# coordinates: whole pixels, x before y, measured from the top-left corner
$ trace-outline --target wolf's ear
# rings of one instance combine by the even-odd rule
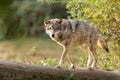
[[[48,20],[44,20],[44,24],[45,26],[51,22]]]
[[[56,21],[56,23],[61,24],[62,23],[62,19],[60,19]]]

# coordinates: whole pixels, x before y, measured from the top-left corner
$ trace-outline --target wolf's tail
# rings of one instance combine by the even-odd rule
[[[108,46],[107,45],[103,39],[104,38],[99,37],[101,38],[99,38],[97,43],[99,47],[105,50],[107,51],[105,52],[109,52]]]

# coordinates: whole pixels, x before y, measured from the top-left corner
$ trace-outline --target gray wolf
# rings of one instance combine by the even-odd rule
[[[79,21],[75,20],[61,19],[51,19],[49,20],[44,20],[44,24],[45,26],[46,32],[52,40],[56,41],[59,45],[63,46],[63,52],[60,59],[58,66],[57,64],[58,69],[59,67],[60,69],[63,62],[63,61],[67,56],[67,58],[69,61],[71,65],[70,66],[71,69],[74,69],[75,67],[73,60],[71,59],[68,53],[68,51],[70,47],[70,46],[74,45],[78,46],[83,49],[88,51],[89,55],[88,59],[87,66],[90,70],[94,70],[96,65],[97,61],[96,49],[97,45],[101,48],[107,51],[108,53],[109,51],[108,47],[107,45],[102,37],[102,34],[101,36],[100,32],[97,27],[93,27],[95,26],[89,24],[86,22]]]

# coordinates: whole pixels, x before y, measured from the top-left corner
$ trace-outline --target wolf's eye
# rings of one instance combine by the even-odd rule
[[[50,30],[53,28],[50,27],[46,29]]]
[[[60,30],[60,28],[58,27],[56,27],[55,30]]]
[[[55,30],[59,29],[57,28],[56,26]]]

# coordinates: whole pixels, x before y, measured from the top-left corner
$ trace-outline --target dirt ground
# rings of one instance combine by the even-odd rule
[[[51,40],[45,39],[34,38],[31,38],[27,39],[14,40],[10,41],[0,41],[0,59],[4,60],[8,60],[18,62],[26,62],[24,63],[28,62],[27,63],[30,61],[34,62],[33,63],[42,59],[49,58],[51,58],[59,60],[60,57],[62,52],[62,47],[55,42]],[[80,52],[76,50],[75,49],[76,54],[80,55],[78,53]],[[73,50],[69,53],[75,53],[74,52],[74,50]],[[71,56],[75,56],[76,58],[76,55],[73,55],[71,54]]]
[[[29,38],[31,39],[22,39],[18,40],[6,41],[1,41],[0,44],[0,59],[9,60],[16,61],[20,62],[25,60],[26,58],[31,56],[33,58],[39,58],[37,57],[42,58],[49,57],[53,57],[52,55],[56,56],[57,58],[58,54],[56,54],[56,52],[59,53],[62,49],[62,47],[58,46],[54,42],[47,40],[49,41],[42,39],[44,40],[39,39],[31,38],[33,39]],[[56,47],[58,48],[54,49],[55,45]]]

